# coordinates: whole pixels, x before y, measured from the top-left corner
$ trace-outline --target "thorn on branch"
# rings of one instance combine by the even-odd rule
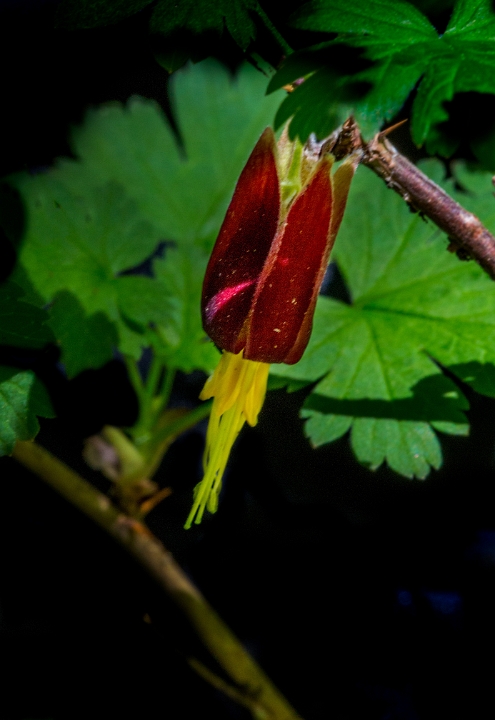
[[[448,252],[456,254],[459,260],[464,261],[472,260],[473,259],[467,250],[459,245],[454,239],[448,237],[449,243],[447,250]]]
[[[383,180],[388,187],[400,195],[412,211],[418,213],[422,219],[428,218],[447,234],[450,243],[448,249],[456,254],[461,260],[473,259],[495,280],[495,238],[476,216],[466,210],[404,156],[387,140],[386,136],[404,122],[399,123],[379,133],[369,142],[364,141],[355,120],[352,116],[327,139],[320,143],[320,154],[331,151],[338,161],[354,152],[359,156],[360,163],[368,167]],[[491,181],[495,186],[495,178]]]

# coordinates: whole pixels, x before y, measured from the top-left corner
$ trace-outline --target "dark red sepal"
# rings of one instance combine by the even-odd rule
[[[271,128],[267,128],[258,141],[241,174],[213,251],[208,264],[203,285],[202,304],[203,327],[212,340],[221,348],[236,354],[245,346],[247,335],[247,321],[251,308],[257,282],[265,265],[278,227],[280,210],[280,193],[276,159],[275,137]]]
[[[331,247],[329,240],[332,211],[332,185],[330,175],[332,160],[327,157],[319,163],[307,186],[294,200],[286,220],[273,244],[254,296],[244,353],[244,358],[270,363],[295,363],[300,359],[309,339],[316,300],[326,267]]]

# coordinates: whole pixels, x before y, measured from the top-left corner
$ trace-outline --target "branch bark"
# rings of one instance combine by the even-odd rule
[[[339,159],[351,153],[357,153],[361,164],[365,165],[378,175],[389,187],[400,195],[411,208],[433,221],[448,237],[450,241],[449,250],[457,253],[461,259],[473,258],[491,278],[495,280],[495,238],[475,215],[466,210],[397,150],[386,138],[387,131],[378,134],[368,144],[362,139],[356,121],[351,117],[343,125],[341,129],[322,144],[321,152],[330,151]]]
[[[18,441],[14,449],[12,457],[41,478],[66,499],[106,531],[141,564],[171,598],[186,616],[201,640],[231,679],[235,687],[231,687],[202,665],[200,675],[206,679],[216,678],[215,686],[229,688],[227,694],[249,708],[254,718],[261,720],[301,720],[299,716],[201,594],[162,544],[143,523],[119,511],[106,496],[46,450],[35,443]],[[190,661],[191,666],[197,670],[194,660]]]

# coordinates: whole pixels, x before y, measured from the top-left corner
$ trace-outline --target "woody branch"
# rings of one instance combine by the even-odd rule
[[[339,159],[351,153],[358,153],[361,162],[383,179],[387,186],[399,194],[411,208],[428,218],[447,234],[450,241],[449,250],[456,252],[461,259],[473,258],[491,278],[495,280],[495,238],[475,215],[466,210],[397,150],[386,138],[387,132],[378,133],[368,144],[362,139],[356,121],[351,117],[343,124],[341,128],[322,144],[321,151],[331,151]]]
[[[18,441],[12,454],[14,459],[30,470],[98,525],[136,559],[172,600],[185,616],[201,641],[229,679],[230,683],[211,671],[195,658],[188,658],[189,665],[205,679],[238,703],[248,708],[255,719],[268,718],[272,720],[301,720],[299,716],[205,599],[201,593],[162,544],[142,522],[122,512],[104,495],[83,478],[42,447],[34,442]]]

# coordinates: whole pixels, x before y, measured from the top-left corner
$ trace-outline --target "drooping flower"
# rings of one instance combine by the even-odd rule
[[[215,513],[223,474],[231,448],[244,423],[255,425],[265,397],[270,363],[295,364],[301,357],[309,340],[317,297],[344,210],[351,180],[355,170],[355,160],[347,160],[331,175],[333,157],[328,154],[319,159],[297,142],[291,144],[285,132],[277,146],[272,129],[268,127],[260,137],[241,174],[206,270],[202,296],[202,318],[205,331],[223,352],[216,370],[206,383],[200,396],[204,400],[214,398],[207,434],[203,478],[195,490],[194,503],[185,526],[201,522],[205,508]]]

